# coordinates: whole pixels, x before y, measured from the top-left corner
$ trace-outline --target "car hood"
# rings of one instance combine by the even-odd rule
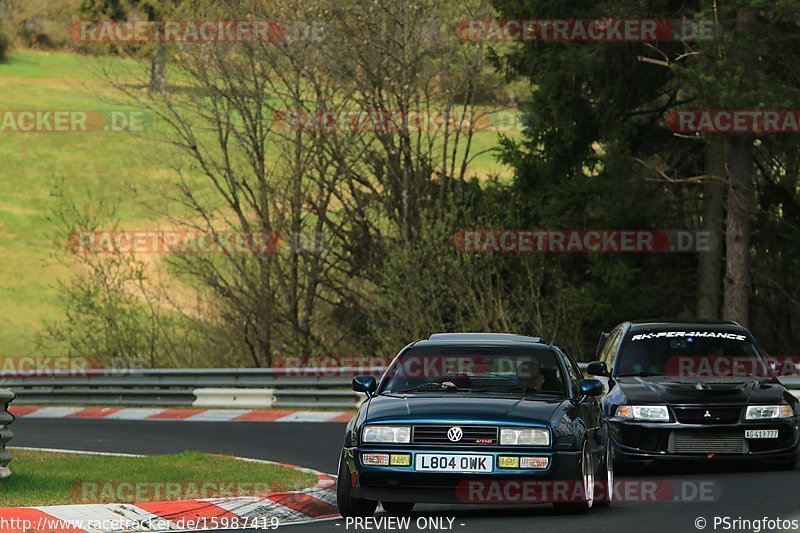
[[[705,378],[676,378],[668,376],[654,376],[652,377],[625,377],[617,378],[617,382],[625,395],[631,403],[700,404],[715,404],[780,403],[783,396],[783,387],[771,378],[756,378],[712,380]]]
[[[517,397],[477,396],[462,396],[427,394],[383,395],[372,398],[369,403],[366,422],[371,423],[398,422],[412,423],[447,424],[451,423],[474,424],[515,424],[536,423],[547,424],[555,411],[566,400],[562,399],[546,400]]]

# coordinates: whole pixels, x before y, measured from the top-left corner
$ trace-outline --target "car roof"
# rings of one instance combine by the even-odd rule
[[[706,320],[702,319],[696,320],[660,319],[656,320],[638,320],[630,321],[631,331],[637,331],[645,329],[673,328],[678,327],[690,329],[699,328],[707,328],[712,327],[724,330],[747,331],[743,326],[734,321],[718,320]]]
[[[529,346],[534,345],[545,346],[549,344],[539,337],[516,334],[504,333],[437,333],[432,335],[426,340],[416,341],[415,346],[469,345],[486,346],[507,346],[511,345],[524,346]]]

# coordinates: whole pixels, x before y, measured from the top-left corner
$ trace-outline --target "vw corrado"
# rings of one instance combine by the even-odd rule
[[[353,381],[354,389],[367,394],[367,398],[347,427],[338,474],[337,503],[342,516],[372,515],[379,501],[387,513],[406,513],[417,503],[552,503],[566,512],[585,512],[595,504],[609,505],[613,492],[613,476],[607,427],[598,398],[602,393],[601,381],[583,379],[578,366],[565,350],[536,338],[515,334],[436,334],[406,346],[391,363],[378,384],[374,377],[356,377]]]
[[[607,394],[603,399],[604,412],[609,419],[616,464],[621,465],[667,459],[713,461],[724,460],[747,461],[770,461],[789,468],[796,467],[798,454],[798,401],[780,382],[769,362],[748,330],[735,322],[697,322],[693,323],[637,321],[620,324],[609,334],[602,334],[598,347],[599,361],[590,364],[586,372],[607,379]]]

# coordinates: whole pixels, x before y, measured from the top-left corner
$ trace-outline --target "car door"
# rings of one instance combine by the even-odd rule
[[[580,381],[584,377],[579,367],[567,351],[563,356],[564,364],[567,370],[567,375],[572,387],[573,395],[578,402],[576,408],[586,428],[588,440],[592,449],[592,453],[596,460],[600,460],[603,456],[604,450],[604,444],[601,431],[604,416],[602,410],[600,399],[597,397],[592,397],[578,398],[578,392],[580,389]]]

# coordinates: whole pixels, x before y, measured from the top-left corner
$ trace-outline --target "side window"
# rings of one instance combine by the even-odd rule
[[[601,361],[606,363],[609,370],[613,369],[617,352],[623,336],[623,329],[621,328],[613,333],[609,342],[607,342],[603,352],[601,355]]]
[[[607,362],[609,354],[610,349],[616,338],[619,333],[619,330],[615,330],[610,334],[609,338],[606,342],[600,355],[600,361]]]
[[[570,356],[564,355],[563,357],[564,361],[569,377],[569,379],[572,384],[572,388],[574,392],[578,391],[580,387],[579,383],[582,378],[582,374],[579,368]]]

